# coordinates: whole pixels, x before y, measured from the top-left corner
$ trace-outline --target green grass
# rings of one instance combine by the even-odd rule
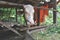
[[[35,40],[60,40],[60,25],[55,25],[57,26],[51,26],[45,29],[43,29],[40,31],[32,33],[32,37],[33,36]]]

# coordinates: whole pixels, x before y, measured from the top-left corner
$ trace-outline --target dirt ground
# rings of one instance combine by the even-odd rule
[[[0,40],[35,40],[27,34],[26,33],[24,38],[22,38],[16,34],[10,31],[5,31],[7,32],[0,32]]]

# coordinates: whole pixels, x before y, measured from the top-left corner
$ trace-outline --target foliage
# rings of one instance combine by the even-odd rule
[[[60,35],[59,37],[60,33],[60,24],[56,24],[58,25],[53,25],[48,27],[45,29],[41,29],[40,31],[32,33],[32,36],[35,38],[33,39],[40,40],[54,40],[52,39],[56,40],[60,40]]]
[[[14,8],[0,8],[0,20],[7,22],[6,21],[16,22],[16,9]],[[25,21],[23,15],[25,14],[19,15],[17,13],[17,22],[23,24],[25,24]]]
[[[59,14],[60,10],[60,4],[59,6],[58,4],[57,9],[59,12],[57,12],[57,25],[55,25],[49,26],[51,23],[52,25],[53,19],[52,20],[53,16],[53,13],[50,9],[49,14],[48,18],[47,16],[46,19],[45,25],[46,23],[46,25],[49,24],[48,26],[46,29],[43,29],[40,31],[32,33],[32,37],[33,36],[35,40],[60,40],[60,12]]]

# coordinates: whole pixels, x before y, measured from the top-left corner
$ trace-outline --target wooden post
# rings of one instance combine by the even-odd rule
[[[53,22],[55,25],[56,21],[56,11],[53,11]],[[53,9],[56,10],[56,0],[54,0],[54,4]]]
[[[40,24],[40,8],[38,8],[38,16],[37,14],[38,18],[38,21],[37,26],[41,25]]]
[[[15,9],[16,11],[16,23],[17,21],[17,8]]]

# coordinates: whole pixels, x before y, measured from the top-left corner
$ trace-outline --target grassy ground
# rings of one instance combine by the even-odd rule
[[[35,40],[60,40],[60,34],[56,33],[50,35],[48,34],[44,36],[41,36],[40,34],[39,35],[37,34],[37,35],[35,33],[36,37]],[[37,35],[38,35],[38,36]]]
[[[33,36],[35,40],[60,40],[60,25],[55,25],[57,26],[52,26],[45,29],[43,29],[40,31],[33,33],[32,32],[32,36]]]

